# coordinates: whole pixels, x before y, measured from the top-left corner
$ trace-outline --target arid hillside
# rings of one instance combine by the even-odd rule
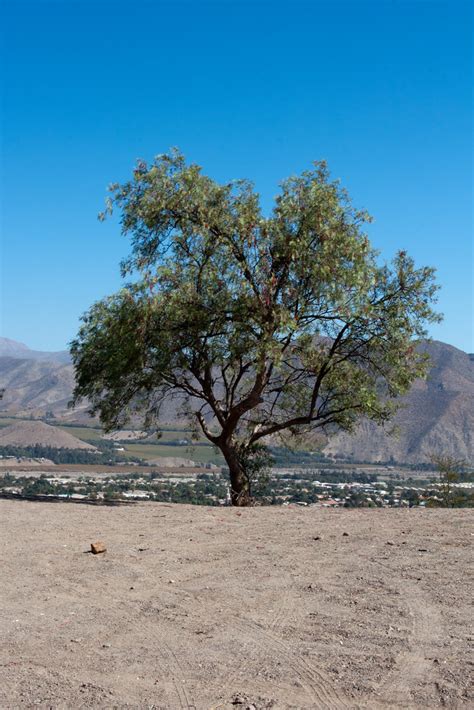
[[[0,613],[0,708],[145,708],[213,710],[307,710],[409,708],[473,708],[474,698],[469,691],[470,591],[467,574],[471,558],[472,510],[325,510],[295,506],[243,509],[194,507],[151,503],[124,507],[99,507],[62,503],[36,503],[1,500],[2,607]],[[103,540],[108,552],[90,555],[90,543]]]
[[[4,391],[3,399],[0,403],[2,411],[25,416],[31,415],[40,416],[49,411],[57,415],[67,414],[68,406],[74,385],[74,374],[72,365],[59,363],[54,361],[17,358],[11,357],[0,357],[0,386]]]
[[[326,453],[353,458],[359,461],[387,461],[391,458],[401,463],[428,461],[433,454],[447,454],[474,462],[474,360],[471,356],[447,344],[435,341],[424,346],[431,358],[432,366],[426,381],[417,381],[407,396],[402,399],[402,406],[394,421],[384,429],[364,421],[353,435],[341,433],[332,436],[325,449]],[[5,389],[0,411],[18,416],[44,416],[48,411],[64,421],[91,422],[86,412],[87,402],[72,411],[68,407],[74,384],[73,365],[42,359],[22,359],[0,356],[0,387]],[[181,424],[180,403],[177,398],[162,409],[162,421],[168,425]],[[132,426],[140,427],[142,423],[137,420]]]
[[[19,421],[7,427],[0,429],[0,446],[12,446],[29,447],[37,445],[59,449],[87,449],[93,451],[97,450],[95,447],[60,429],[40,421]]]
[[[0,337],[0,357],[10,357],[20,359],[47,361],[52,361],[62,363],[69,363],[71,358],[68,350],[62,351],[51,352],[32,350],[26,345],[17,341],[8,338]]]
[[[353,436],[342,432],[331,438],[324,452],[351,457],[356,460],[373,461],[393,459],[404,463],[428,461],[433,454],[451,455],[469,461],[474,461],[474,359],[466,353],[444,343],[434,341],[425,346],[432,363],[427,379],[415,383],[408,395],[402,398],[401,407],[394,420],[384,429],[369,422],[363,422]]]

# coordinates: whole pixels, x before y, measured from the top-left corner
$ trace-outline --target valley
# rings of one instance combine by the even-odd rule
[[[474,360],[472,356],[444,343],[432,341],[423,346],[431,359],[431,368],[426,380],[415,382],[409,394],[401,400],[401,407],[392,424],[384,429],[363,421],[353,434],[337,432],[304,447],[310,451],[315,447],[326,455],[347,461],[409,465],[428,462],[433,454],[448,455],[470,462],[474,462]],[[0,339],[0,388],[4,389],[3,399],[0,403],[0,415],[3,423],[9,422],[11,417],[41,419],[78,436],[85,441],[96,440],[101,437],[99,425],[87,415],[87,403],[72,411],[67,405],[71,398],[74,378],[72,365],[66,361],[65,354],[37,353],[6,339]],[[179,406],[176,402],[163,410],[161,439],[157,441],[127,441],[122,444],[127,454],[149,459],[155,456],[176,456],[221,465],[223,460],[206,441],[200,441],[198,446],[176,444],[182,438],[191,438],[178,414]],[[132,424],[137,430],[141,427],[138,420]]]

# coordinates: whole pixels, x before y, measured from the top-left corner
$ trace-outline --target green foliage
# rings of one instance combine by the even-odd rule
[[[400,501],[404,500],[407,501],[410,508],[419,505],[420,500],[418,492],[413,489],[408,488],[402,490],[400,496]]]
[[[100,447],[103,451],[95,452],[90,450],[57,448],[37,444],[30,446],[18,446],[14,445],[0,446],[0,456],[8,457],[27,458],[42,458],[50,460],[57,464],[61,464],[112,465],[117,462],[134,461],[141,463],[142,459],[130,456],[126,458],[115,452],[112,446],[108,446],[108,442],[100,442]],[[92,443],[97,446],[99,442],[93,441]]]
[[[270,478],[271,467],[274,462],[273,457],[265,446],[261,444],[253,444],[249,446],[244,443],[241,450],[238,448],[238,457],[246,478],[248,490],[249,494],[258,497],[265,494]]]
[[[230,470],[233,492],[239,491],[238,501],[249,502],[247,467],[256,446],[289,432],[294,438],[318,427],[351,429],[362,415],[379,423],[389,419],[395,408],[395,397],[406,392],[415,378],[424,374],[427,364],[415,341],[425,335],[424,324],[438,320],[431,307],[436,291],[432,268],[417,268],[405,252],[398,252],[391,265],[380,265],[364,230],[370,215],[353,207],[346,192],[330,178],[325,162],[315,163],[312,169],[283,182],[271,216],[264,217],[251,183],[242,180],[220,185],[204,175],[198,165],[187,165],[178,151],[157,157],[150,165],[140,160],[129,183],[112,186],[107,210],[120,209],[123,234],[131,237],[132,251],[121,271],[132,280],[124,289],[90,307],[71,349],[76,371],[74,402],[87,397],[106,429],[123,427],[133,413],[143,412],[146,426],[158,420],[163,403],[179,395],[183,411],[223,453]]]
[[[332,462],[322,452],[311,452],[303,450],[279,446],[268,446],[269,450],[271,453],[275,466],[279,467],[292,466],[313,466],[319,462]]]
[[[29,479],[22,489],[22,495],[27,496],[43,495],[46,494],[51,495],[56,493],[56,487],[43,477],[35,479]]]
[[[472,507],[474,504],[474,496],[472,491],[464,491],[455,485],[461,481],[467,481],[472,477],[472,473],[468,470],[464,461],[448,455],[434,455],[431,460],[437,469],[439,477],[439,489],[433,493],[437,494],[429,501],[430,507]]]

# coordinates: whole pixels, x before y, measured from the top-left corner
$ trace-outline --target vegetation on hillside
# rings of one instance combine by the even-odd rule
[[[141,458],[131,456],[125,457],[114,450],[113,446],[105,445],[101,443],[99,447],[103,450],[96,452],[85,449],[76,449],[56,448],[39,444],[31,446],[18,446],[12,445],[4,446],[0,446],[0,456],[6,458],[10,457],[19,458],[24,458],[47,459],[56,464],[61,464],[112,465],[122,462],[130,462],[145,463]],[[94,440],[94,445],[98,447],[98,442]]]

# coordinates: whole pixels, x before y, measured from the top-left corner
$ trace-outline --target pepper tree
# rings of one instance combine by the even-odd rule
[[[209,441],[221,450],[230,471],[231,498],[234,506],[252,503],[252,482],[266,461],[266,444],[286,435],[302,437],[315,430],[351,429],[363,416],[382,424],[393,415],[397,397],[407,391],[414,379],[425,374],[427,363],[415,342],[426,335],[425,325],[438,319],[431,306],[436,293],[433,268],[420,268],[401,250],[389,265],[381,264],[364,231],[370,215],[354,208],[346,191],[330,176],[325,162],[314,163],[312,168],[283,182],[270,216],[263,216],[258,195],[245,179],[219,185],[174,150],[147,163],[139,161],[129,183],[111,185],[105,213],[120,210],[122,232],[131,238],[131,255],[121,264],[122,276],[131,281],[117,293],[94,304],[85,315],[71,350],[76,372],[74,402],[87,397],[93,414],[99,414],[105,429],[122,428],[132,416],[143,415],[146,426],[158,425],[165,403],[177,398],[183,411]]]

